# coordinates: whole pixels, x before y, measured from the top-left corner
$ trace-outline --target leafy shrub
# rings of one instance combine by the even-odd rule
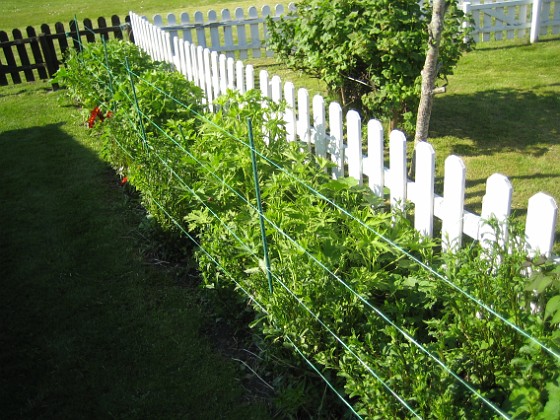
[[[200,90],[175,73],[151,66],[134,74],[134,85],[123,83],[106,100],[115,115],[98,126],[105,156],[139,191],[150,214],[166,227],[178,227],[194,237],[200,246],[195,256],[204,285],[213,289],[239,292],[239,301],[254,308],[253,329],[274,343],[293,349],[292,343],[322,370],[336,388],[345,391],[360,414],[368,418],[405,418],[412,414],[393,395],[397,395],[418,415],[428,418],[490,418],[497,415],[480,397],[515,418],[558,418],[560,360],[537,344],[537,340],[558,354],[560,344],[560,272],[557,266],[526,260],[517,230],[509,233],[510,242],[483,247],[477,244],[456,254],[434,255],[435,243],[420,237],[406,218],[384,211],[383,204],[366,188],[347,178],[333,180],[329,173],[333,163],[305,152],[307,145],[285,142],[285,128],[279,119],[284,107],[265,99],[255,90],[243,95],[231,92],[218,99],[215,114],[203,111]],[[273,291],[269,287],[253,179],[248,120],[252,120],[255,148],[258,152],[258,172],[270,259]],[[287,388],[282,404],[297,416],[294,404],[301,404],[309,381]],[[419,261],[441,270],[444,276],[426,269]],[[500,319],[480,306],[479,301],[504,318]],[[515,331],[504,320],[525,331],[528,336]],[[170,91],[183,105],[164,94]],[[479,392],[475,395],[465,384]],[[408,258],[400,249],[415,257]]]
[[[130,83],[129,73],[125,71],[125,60],[127,60],[131,71],[137,74],[140,72],[155,68],[162,67],[162,63],[153,62],[148,55],[129,42],[118,40],[112,40],[105,43],[94,43],[84,45],[81,53],[69,48],[65,61],[65,65],[58,70],[52,82],[66,88],[69,96],[77,103],[89,110],[99,105],[108,103],[111,99],[115,89],[124,84]]]
[[[392,121],[393,128],[397,125],[410,132],[414,131],[416,112],[420,98],[421,75],[428,47],[428,27],[431,17],[429,1],[425,9],[418,0],[299,0],[296,11],[277,21],[269,20],[269,45],[281,61],[290,67],[302,71],[325,82],[332,94],[337,96],[344,106],[361,109],[364,114]],[[449,75],[464,51],[470,49],[470,42],[464,42],[464,38],[468,38],[468,30],[461,27],[464,17],[456,1],[449,1],[445,18],[445,26],[440,49],[440,61],[439,74],[442,79]]]

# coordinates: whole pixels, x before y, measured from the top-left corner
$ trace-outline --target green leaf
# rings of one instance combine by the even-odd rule
[[[557,295],[553,297],[547,302],[545,310],[544,317],[546,319],[555,314],[557,315],[554,317],[552,323],[557,318],[560,313],[560,295]],[[560,321],[555,321],[558,322]]]
[[[543,411],[539,417],[543,419],[550,420],[560,420],[560,386],[559,386],[551,382],[546,385],[546,389],[548,393],[549,397],[548,401],[545,406]]]
[[[532,282],[526,287],[526,291],[535,291],[538,293],[542,293],[552,282],[552,278],[541,273],[534,273],[531,277]]]

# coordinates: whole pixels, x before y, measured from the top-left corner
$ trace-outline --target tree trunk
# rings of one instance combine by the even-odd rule
[[[435,85],[438,73],[438,65],[439,47],[443,30],[444,15],[446,10],[445,0],[433,0],[433,6],[432,19],[428,29],[429,31],[429,46],[424,67],[422,71],[422,83],[420,103],[418,108],[415,139],[415,144],[421,141],[426,141],[428,137],[429,125],[432,107]]]

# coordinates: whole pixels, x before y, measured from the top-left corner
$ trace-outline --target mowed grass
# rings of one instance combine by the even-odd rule
[[[513,211],[522,221],[526,213],[528,198],[540,191],[548,193],[560,204],[560,40],[547,40],[533,45],[523,44],[518,42],[479,44],[476,50],[465,55],[461,60],[453,76],[449,78],[448,93],[436,97],[431,122],[430,138],[438,157],[437,163],[439,174],[443,175],[443,161],[450,153],[463,157],[467,170],[467,208],[480,214],[486,179],[494,173],[501,173],[509,178],[513,186]],[[557,238],[560,238],[560,219],[557,224]],[[438,193],[443,193],[440,184]]]
[[[51,0],[47,2],[41,2],[33,0],[2,0],[2,14],[0,14],[0,30],[10,31],[14,28],[22,29],[28,26],[39,27],[42,23],[53,24],[59,21],[65,24],[76,17],[80,23],[86,18],[94,20],[101,16],[106,18],[116,15],[123,17],[131,11],[151,18],[155,13],[165,16],[169,13],[179,14],[185,12],[192,14],[196,11],[206,12],[211,9],[219,11],[224,8],[228,8],[232,11],[239,7],[247,11],[248,7],[255,6],[260,9],[264,5],[288,4],[288,1],[279,1],[269,2],[265,0],[214,0],[210,1],[200,0],[179,1],[171,0],[101,0],[93,2],[87,2],[75,0]]]
[[[145,258],[138,228],[144,217],[123,192],[113,171],[98,158],[95,142],[77,117],[75,108],[61,105],[58,92],[52,93],[45,82],[0,88],[0,289],[0,413],[0,417],[8,419],[25,418],[182,418],[203,419],[226,418],[267,418],[263,406],[250,403],[237,378],[242,375],[238,365],[218,352],[202,331],[214,322],[202,313],[200,290],[195,287],[184,287],[185,279],[176,277],[175,270],[158,268]]]

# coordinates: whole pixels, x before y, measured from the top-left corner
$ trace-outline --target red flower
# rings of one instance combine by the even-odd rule
[[[112,117],[113,113],[109,110],[105,116],[104,116],[99,107],[97,105],[91,112],[87,122],[88,128],[92,128],[95,124],[96,119],[98,119],[102,122],[107,118],[108,118]]]
[[[121,186],[125,185],[128,181],[127,177],[125,177],[121,180],[120,184]]]
[[[91,112],[88,121],[88,128],[93,128],[96,119],[100,114],[100,109],[99,107],[95,107]]]

